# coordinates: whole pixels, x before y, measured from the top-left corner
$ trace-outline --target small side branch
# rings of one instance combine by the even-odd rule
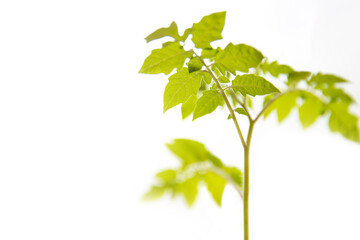
[[[229,91],[232,96],[236,101],[237,102],[241,105],[247,114],[248,117],[250,122],[253,122],[253,120],[248,109],[246,105],[246,97],[245,95],[244,103],[240,101],[240,100],[232,89],[229,90]]]

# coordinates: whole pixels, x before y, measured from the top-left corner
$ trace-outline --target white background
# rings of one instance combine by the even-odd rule
[[[226,120],[226,111],[219,111],[212,117],[204,117],[193,122],[181,120],[179,106],[162,115],[162,95],[167,79],[164,75],[143,75],[137,73],[143,61],[153,48],[159,47],[160,43],[145,44],[144,37],[159,27],[168,26],[174,19],[182,31],[205,15],[219,11],[227,11],[223,40],[216,43],[222,46],[229,42],[249,44],[259,49],[272,60],[291,65],[294,69],[335,73],[352,81],[345,89],[360,103],[359,57],[360,53],[360,1],[327,1],[323,0],[281,1],[134,1],[30,1],[2,0],[0,4],[0,240],[21,239],[88,239],[242,239],[242,204],[234,189],[226,188],[222,208],[217,208],[203,187],[194,207],[189,210],[182,200],[171,201],[167,198],[151,203],[140,202],[141,197],[154,180],[153,175],[163,168],[177,166],[178,161],[165,149],[164,143],[179,137],[195,139],[205,143],[212,152],[231,165],[242,166],[242,151],[232,123]],[[277,240],[360,239],[360,146],[329,132],[326,118],[304,132],[294,112],[282,125],[278,125],[274,115],[258,124],[253,137],[251,168],[250,230],[252,240]],[[358,104],[353,111],[360,115]]]

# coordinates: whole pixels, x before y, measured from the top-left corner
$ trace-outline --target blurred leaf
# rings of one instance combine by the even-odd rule
[[[340,100],[346,102],[354,102],[353,98],[346,93],[343,89],[337,88],[333,85],[328,85],[320,84],[316,87],[321,90],[324,95],[331,98],[332,101],[335,101]]]
[[[228,89],[225,91],[229,98],[230,97],[231,98],[233,107],[235,107],[239,104],[237,100],[233,94],[232,95],[230,89]]]
[[[261,66],[261,67],[264,73],[265,73],[269,72],[272,76],[277,77],[281,74],[288,74],[294,71],[290,66],[286,65],[278,64],[277,61],[276,61],[269,63],[266,60]]]
[[[182,160],[183,164],[183,166],[185,166],[192,163],[206,160],[208,156],[208,152],[203,144],[196,141],[191,140],[187,139],[176,139],[171,143],[166,144],[169,150],[170,150]]]
[[[198,190],[198,185],[201,181],[205,182],[209,191],[218,205],[221,205],[222,194],[227,180],[231,179],[241,190],[242,186],[242,172],[236,168],[224,166],[221,160],[205,148],[204,144],[193,140],[185,139],[176,139],[172,142],[167,144],[167,147],[182,160],[182,167],[179,169],[169,169],[159,172],[156,176],[160,185],[154,186],[146,195],[145,199],[155,199],[163,195],[164,192],[171,193],[173,197],[181,195],[185,197],[186,202],[190,206],[194,203]]]
[[[348,139],[356,142],[360,142],[360,135],[358,125],[358,118],[352,114],[348,112],[349,103],[345,102],[338,102],[340,103],[335,103],[329,104],[329,109],[331,113],[329,120],[329,127],[332,132],[337,132],[341,133],[344,137]]]
[[[301,80],[306,80],[310,77],[311,73],[312,72],[300,71],[293,71],[295,72],[291,72],[288,76],[288,83],[291,84],[295,84]]]
[[[253,104],[252,99],[251,97],[247,95],[246,98],[246,102],[248,107],[251,109],[253,108]]]
[[[220,83],[229,83],[230,81],[227,77],[223,76],[219,76],[218,80],[219,80]]]
[[[212,163],[213,165],[217,167],[222,168],[224,167],[224,165],[221,160],[212,154],[213,153],[208,152],[208,158]]]
[[[188,63],[187,63],[189,71],[189,73],[200,70],[203,66],[202,62],[196,57],[193,58],[192,57]]]
[[[160,49],[153,50],[151,54],[145,59],[144,63],[139,72],[142,73],[152,74],[156,74],[161,73],[168,74],[175,68],[179,69],[183,67],[185,59],[192,57],[192,52],[186,51],[183,48],[178,42],[174,42]]]
[[[192,40],[194,43],[196,48],[211,48],[210,42],[220,39],[222,39],[222,37],[221,33],[223,29],[225,21],[225,18],[226,12],[218,12],[203,17],[199,23],[197,23],[193,24],[192,31]]]
[[[193,116],[193,120],[210,113],[214,111],[218,106],[222,106],[224,103],[224,101],[220,93],[216,90],[207,90],[202,93],[203,94],[198,100],[196,104]]]
[[[278,111],[277,112],[278,119],[279,123],[283,121],[289,114],[291,112],[292,108],[296,106],[296,101],[299,95],[299,91],[291,91],[286,93],[285,93],[277,98],[274,102],[272,102],[270,106],[266,109],[264,113],[264,117],[266,117],[274,110]]]
[[[183,103],[181,107],[182,119],[184,119],[190,115],[194,111],[197,100],[197,96],[196,95],[192,95],[185,103]]]
[[[216,83],[213,83],[211,87],[210,86],[210,90],[216,90],[217,92],[218,88]]]
[[[164,195],[166,189],[167,188],[158,186],[154,186],[143,196],[143,200],[146,201],[156,200],[157,199]]]
[[[241,171],[235,167],[225,167],[225,172],[229,174],[233,181],[242,189],[243,185],[243,176]]]
[[[165,28],[161,28],[155,31],[149,35],[145,38],[146,42],[150,42],[150,41],[154,40],[167,36],[169,36],[173,38],[178,41],[182,40],[181,39],[178,33],[178,28],[176,23],[174,22],[172,22],[169,27]]]
[[[273,99],[273,97],[277,94],[268,94],[270,95],[266,95],[263,100],[263,106],[265,106],[269,101]]]
[[[169,170],[165,170],[160,172],[156,174],[156,177],[160,178],[162,181],[167,183],[168,182],[175,181],[177,173],[177,171],[172,169],[167,169]]]
[[[250,46],[242,44],[235,45],[231,43],[226,46],[226,48],[220,51],[215,57],[215,65],[223,74],[227,71],[235,75],[237,70],[243,72],[247,73],[250,68],[255,68],[262,62],[263,56],[261,52]]]
[[[236,91],[240,92],[243,96],[248,95],[254,96],[259,95],[264,95],[276,92],[280,92],[278,89],[269,82],[263,78],[262,77],[251,74],[244,74],[246,75],[236,76],[236,77],[232,82],[232,88]]]
[[[299,115],[300,121],[303,127],[306,128],[312,125],[321,114],[323,112],[324,106],[323,102],[317,97],[309,92],[303,92],[304,96],[304,102],[300,108],[299,109]]]
[[[348,82],[347,80],[337,76],[330,74],[323,74],[319,73],[315,75],[310,79],[310,82],[314,82],[315,83],[320,84],[327,83],[325,84],[343,83]]]
[[[209,49],[203,49],[201,55],[202,58],[206,58],[210,59],[215,57],[221,49],[219,46],[217,49],[207,48]]]
[[[212,196],[215,202],[221,207],[222,197],[226,183],[226,180],[222,177],[213,172],[209,171],[204,175],[204,179],[208,190]]]
[[[183,194],[188,205],[188,206],[192,206],[196,198],[198,191],[198,182],[197,176],[195,176],[186,180],[182,183],[180,185],[180,190]]]

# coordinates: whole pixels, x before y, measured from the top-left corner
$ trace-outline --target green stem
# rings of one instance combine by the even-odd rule
[[[217,78],[203,59],[199,56],[193,51],[196,57],[200,60],[214,80],[227,106],[231,116],[233,120],[239,136],[244,149],[244,189],[243,195],[244,219],[244,240],[249,240],[249,153],[251,140],[253,129],[255,122],[248,114],[249,120],[249,128],[246,141],[245,140],[240,129],[238,122],[236,118],[235,113],[220,83]],[[240,102],[244,109],[248,113],[246,106]]]
[[[193,51],[193,52],[195,55],[202,63],[206,68],[209,73],[214,80],[222,96],[229,111],[234,123],[239,136],[244,149],[247,147],[246,144],[245,140],[243,136],[239,125],[234,111],[219,81],[209,67],[202,58]]]
[[[244,102],[241,102],[239,98],[238,98],[235,93],[231,88],[229,91],[232,96],[236,101],[237,102],[241,105],[247,114],[248,118],[249,118],[249,122],[252,122],[253,120],[248,109],[246,105],[246,97],[245,95]]]
[[[244,150],[244,191],[243,198],[244,218],[244,240],[249,240],[249,175],[249,162],[250,146],[252,135],[254,125],[254,121],[250,121],[250,123],[246,142],[247,146]]]

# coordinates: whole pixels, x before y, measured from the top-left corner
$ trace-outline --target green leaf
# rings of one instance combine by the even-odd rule
[[[183,67],[185,59],[192,57],[192,52],[184,50],[182,46],[178,42],[174,42],[160,49],[153,50],[151,54],[145,59],[144,63],[139,72],[142,73],[152,74],[156,74],[161,73],[168,74],[175,68],[179,69]]]
[[[203,66],[202,62],[197,58],[195,56],[193,59],[192,57],[188,63],[187,63],[189,71],[189,73],[196,71],[201,70],[201,69]]]
[[[204,16],[199,23],[197,23],[193,24],[192,31],[192,40],[195,44],[196,49],[197,48],[211,48],[210,42],[220,39],[222,39],[222,37],[221,33],[223,29],[225,21],[225,18],[226,12],[218,12],[210,15]]]
[[[229,83],[230,81],[227,77],[223,76],[219,76],[218,80],[219,80],[220,83]]]
[[[323,74],[319,73],[317,74],[312,76],[312,79],[311,77],[310,82],[314,82],[315,83],[320,84],[327,83],[325,84],[343,83],[348,82],[347,80],[337,76],[330,74]]]
[[[209,59],[214,58],[219,51],[221,51],[221,48],[219,47],[216,49],[211,49],[213,48],[207,49],[203,49],[201,55],[202,58],[206,58]]]
[[[322,91],[324,95],[330,97],[333,101],[340,100],[346,102],[354,102],[353,98],[346,93],[345,93],[343,89],[337,88],[336,88],[332,85],[330,85],[326,88],[321,88]],[[325,86],[321,84],[320,86]]]
[[[218,106],[222,106],[224,104],[224,100],[220,94],[217,90],[208,90],[203,92],[203,94],[199,99],[196,104],[193,116],[193,120],[210,113],[214,111]]]
[[[312,72],[300,71],[293,71],[295,72],[291,72],[288,76],[288,83],[291,84],[295,84],[301,80],[306,80],[310,77],[311,73]]]
[[[202,76],[203,83],[204,81],[206,84],[210,84],[212,80],[212,78],[210,74],[208,72],[204,71],[199,71],[196,73]]]
[[[232,95],[230,90],[232,89],[226,89],[225,92],[226,93],[228,97],[230,97],[232,101],[232,104],[235,108],[239,103],[237,101],[237,100],[233,95],[233,93]]]
[[[233,110],[235,111],[235,112],[242,115],[248,116],[247,112],[242,108],[237,108]]]
[[[176,73],[169,77],[169,82],[165,88],[164,95],[164,112],[173,107],[181,103],[185,103],[192,95],[196,95],[199,90],[201,81],[204,77],[204,72],[200,71],[189,73],[187,68],[182,68]]]
[[[163,181],[163,182],[167,183],[175,180],[176,179],[177,171],[172,169],[167,169],[169,170],[165,170],[160,172],[156,174],[156,178],[157,177]]]
[[[203,144],[196,141],[191,140],[187,139],[176,139],[171,143],[166,144],[166,145],[170,151],[171,151],[181,159],[183,163],[183,167],[184,167],[189,164],[197,162],[204,161],[208,158],[208,152]]]
[[[237,183],[237,184],[242,190],[243,184],[243,176],[241,171],[235,167],[225,167],[225,172],[228,173],[235,183]]]
[[[192,31],[192,28],[187,28],[184,32],[183,36],[180,37],[180,41],[185,42],[186,40],[190,33],[191,35]]]
[[[182,192],[188,205],[188,206],[192,206],[196,198],[198,191],[198,182],[197,176],[193,176],[195,177],[189,178],[182,183],[180,185],[180,192]]]
[[[303,127],[306,128],[312,125],[316,120],[322,113],[324,108],[324,104],[323,103],[319,98],[312,94],[304,91],[303,93],[304,95],[304,102],[300,108],[299,109],[299,115],[300,121]]]
[[[263,100],[263,108],[267,103],[268,105],[268,102],[272,99],[274,99],[272,98],[278,94],[268,94],[270,95],[266,95]]]
[[[215,65],[224,75],[226,71],[232,72],[231,73],[236,76],[236,71],[239,71],[247,73],[250,68],[255,68],[262,62],[263,56],[261,52],[250,46],[243,44],[234,45],[230,42],[225,49],[220,51],[215,57]]]
[[[194,111],[197,100],[197,96],[196,95],[192,95],[185,103],[183,103],[181,107],[182,119],[184,119],[190,115]]]
[[[173,41],[166,41],[168,42],[164,42],[162,45],[162,48],[166,47],[174,43]]]
[[[204,180],[207,186],[208,191],[210,192],[215,202],[220,206],[221,206],[222,198],[226,183],[226,180],[222,177],[210,171],[208,171],[204,176]]]
[[[215,66],[213,66],[215,65],[211,66],[211,68],[217,78],[220,78],[218,77],[223,76],[219,69]]]
[[[253,108],[253,104],[252,99],[251,97],[247,95],[246,98],[246,102],[248,106],[248,108],[252,109]]]
[[[232,82],[232,88],[236,91],[240,92],[243,96],[248,95],[254,96],[259,95],[264,95],[276,92],[279,92],[279,90],[269,82],[262,77],[251,74],[244,74],[246,75],[236,76],[236,77]]]
[[[235,111],[235,112],[242,115],[248,116],[247,112],[242,108],[237,108],[233,110]],[[228,118],[228,120],[232,118],[231,115],[232,114],[229,114],[227,120]]]
[[[173,38],[178,41],[182,40],[181,39],[178,33],[178,28],[176,23],[174,22],[172,22],[169,27],[165,28],[161,28],[152,33],[145,38],[146,42],[150,42],[150,41],[154,40],[167,36],[169,36]]]
[[[296,105],[297,98],[299,97],[300,92],[298,91],[291,91],[286,93],[285,93],[277,98],[274,102],[272,102],[270,106],[265,110],[264,115],[265,119],[273,110],[277,111],[278,120],[280,124],[290,113],[293,107],[297,106]]]
[[[329,109],[331,113],[329,120],[329,127],[332,132],[337,132],[341,133],[344,137],[348,139],[356,142],[360,142],[360,135],[358,125],[358,118],[354,115],[348,112],[349,103],[347,102],[340,102],[338,103],[333,103],[329,105]]]
[[[214,165],[220,168],[223,168],[224,166],[224,165],[221,160],[212,154],[213,153],[208,152],[208,158],[212,163]]]
[[[157,199],[164,195],[165,191],[166,191],[166,187],[162,186],[154,186],[143,196],[143,200],[146,201],[156,200]]]
[[[276,61],[269,63],[266,60],[262,65],[261,67],[264,73],[266,73],[268,72],[275,77],[277,77],[281,74],[288,74],[294,71],[290,66],[281,64],[278,64],[277,61]]]
[[[215,83],[214,82],[210,88],[210,90],[218,90],[217,84]]]

